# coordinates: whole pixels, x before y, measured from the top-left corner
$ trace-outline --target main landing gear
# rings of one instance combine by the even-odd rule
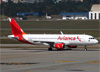
[[[52,51],[52,47],[50,47],[49,46],[48,51]]]
[[[86,47],[85,45],[84,50],[87,51],[87,46]]]
[[[48,51],[52,51],[53,44],[48,45],[50,46],[48,49]]]

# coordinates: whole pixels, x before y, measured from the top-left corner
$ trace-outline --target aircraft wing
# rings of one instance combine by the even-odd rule
[[[37,44],[41,43],[45,45],[50,45],[56,43],[52,41],[45,41],[35,40],[37,41],[32,41]]]
[[[54,45],[56,43],[63,43],[67,45],[68,44],[70,43],[66,41],[66,43],[63,41],[41,41],[37,40],[32,42],[37,43],[41,43],[45,45]]]

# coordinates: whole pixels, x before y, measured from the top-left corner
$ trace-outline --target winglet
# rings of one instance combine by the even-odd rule
[[[60,31],[61,35],[63,35],[63,33],[64,32]]]
[[[8,19],[11,23],[11,18],[9,18]]]

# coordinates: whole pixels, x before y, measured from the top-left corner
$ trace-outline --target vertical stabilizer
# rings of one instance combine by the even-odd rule
[[[9,18],[11,28],[12,32],[12,33],[14,36],[26,34],[26,33],[23,32],[23,31],[17,23],[13,18]]]

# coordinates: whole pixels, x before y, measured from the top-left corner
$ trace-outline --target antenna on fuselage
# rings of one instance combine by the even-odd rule
[[[63,35],[63,33],[64,32],[60,31],[61,35]]]

